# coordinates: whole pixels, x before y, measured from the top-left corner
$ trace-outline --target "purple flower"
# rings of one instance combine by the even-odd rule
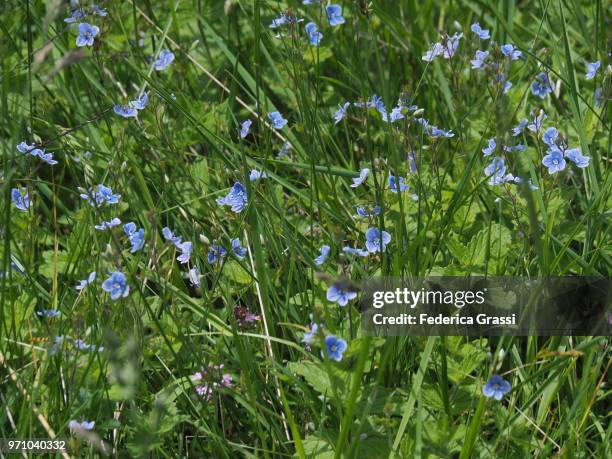
[[[432,45],[431,46],[427,52],[422,56],[422,60],[427,62],[431,62],[436,57],[444,53],[444,46],[440,43],[436,43]]]
[[[378,228],[371,227],[366,232],[366,249],[371,253],[381,252],[385,252],[386,246],[391,240],[391,236],[388,232],[384,231],[381,232]]]
[[[335,123],[336,124],[337,124],[345,117],[346,113],[347,110],[350,105],[350,103],[349,102],[345,102],[345,103],[341,105],[340,104],[338,109],[334,115]]]
[[[544,72],[542,72],[537,75],[536,80],[532,85],[532,93],[538,96],[542,99],[544,99],[548,93],[552,93],[554,89],[552,83],[549,79],[548,75]]]
[[[125,118],[134,117],[138,116],[138,111],[131,101],[130,103],[124,105],[120,105],[118,104],[113,107],[113,111],[118,115]]]
[[[533,132],[537,134],[539,134],[540,130],[541,130],[543,121],[547,119],[547,116],[543,110],[540,110],[539,114],[533,118],[533,122],[527,126],[528,129]]]
[[[80,422],[79,422],[75,420],[70,420],[68,424],[69,429],[74,431],[75,430],[91,430],[93,429],[95,425],[95,421],[88,421],[84,420]]]
[[[489,185],[496,186],[510,181],[514,181],[514,176],[511,174],[506,174],[506,167],[502,158],[494,157],[489,165],[485,169],[485,174],[489,179]]]
[[[478,37],[479,39],[484,40],[489,39],[490,37],[489,30],[487,29],[482,29],[479,23],[478,22],[471,24],[471,31],[475,33]]]
[[[227,250],[221,246],[217,244],[213,244],[209,249],[207,259],[208,259],[208,263],[212,265],[213,264],[218,261],[221,261],[227,254]]]
[[[247,192],[245,188],[240,182],[236,182],[233,186],[228,194],[224,197],[218,198],[216,202],[220,205],[227,206],[231,207],[232,212],[239,213],[243,211],[246,207],[248,203],[248,199]]]
[[[511,391],[511,386],[509,382],[505,380],[499,375],[492,375],[488,380],[482,390],[484,395],[488,398],[493,397],[497,400],[500,401],[504,395]]]
[[[501,46],[501,53],[512,61],[519,59],[521,57],[522,53],[521,51],[517,49],[511,44],[506,44]]]
[[[592,80],[596,75],[600,67],[601,63],[600,61],[595,61],[597,62],[589,63],[587,64],[587,68],[586,79],[588,80]]]
[[[76,41],[76,46],[80,47],[87,46],[93,46],[94,42],[94,38],[99,32],[99,27],[85,23],[79,23],[78,26],[78,35]]]
[[[460,39],[463,37],[463,33],[458,34],[454,33],[452,37],[447,37],[447,41],[443,53],[444,58],[449,59],[453,57],[458,47]]]
[[[340,339],[333,335],[329,335],[325,337],[325,342],[328,358],[337,361],[341,361],[343,354],[347,349],[347,345],[346,340]]]
[[[11,191],[11,197],[12,201],[17,209],[24,212],[28,212],[27,211],[31,205],[31,203],[28,192],[23,193],[18,189],[14,187]]]
[[[396,178],[395,176],[391,175],[388,178],[389,185],[390,189],[391,192],[396,193],[405,191],[408,189],[408,185],[404,184],[404,178],[402,177]]]
[[[199,271],[197,267],[193,267],[189,270],[188,275],[188,277],[190,282],[192,286],[200,288],[199,287],[201,286],[200,277]]]
[[[35,149],[35,144],[29,145],[24,141],[21,142],[21,143],[16,146],[17,150],[22,153],[27,153]]]
[[[165,49],[160,52],[158,59],[154,62],[154,69],[157,71],[161,71],[165,69],[170,65],[171,65],[174,60],[175,56],[171,51]]]
[[[475,55],[474,59],[470,61],[472,65],[472,68],[478,69],[482,69],[482,67],[486,58],[488,57],[489,53],[490,52],[486,51],[477,50],[475,54]]]
[[[162,233],[164,237],[167,241],[169,241],[177,248],[180,246],[182,237],[178,236],[175,236],[172,231],[167,227],[162,228]]]
[[[246,138],[249,133],[252,122],[251,120],[245,120],[245,121],[241,123],[240,136],[242,138]]]
[[[149,101],[149,97],[148,92],[144,92],[142,95],[135,100],[130,102],[131,107],[135,108],[138,110],[142,110],[145,108]]]
[[[184,264],[188,262],[190,258],[192,251],[192,243],[187,241],[188,242],[183,242],[178,245],[177,248],[181,255],[177,256],[177,261],[178,261],[182,264]]]

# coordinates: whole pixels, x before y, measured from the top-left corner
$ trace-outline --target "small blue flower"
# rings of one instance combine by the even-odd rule
[[[117,204],[122,196],[118,194],[113,194],[112,190],[108,187],[104,186],[103,184],[99,184],[95,190],[89,189],[87,193],[80,193],[80,198],[87,199],[91,206],[97,206],[101,205],[105,203],[110,204]]]
[[[341,105],[340,104],[338,109],[334,115],[335,123],[336,124],[337,124],[345,117],[346,113],[347,110],[350,105],[350,103],[349,102],[345,102],[345,103]]]
[[[50,318],[54,318],[60,315],[60,311],[56,309],[44,309],[36,312],[36,313],[39,317]]]
[[[165,226],[162,230],[162,234],[167,241],[169,241],[177,248],[180,246],[182,237],[178,236],[175,236],[170,228],[166,227]]]
[[[409,186],[404,183],[404,178],[400,176],[398,180],[394,175],[390,175],[388,178],[389,185],[390,189],[390,191],[394,193],[403,192],[407,190]]]
[[[29,153],[33,156],[37,156],[44,162],[45,162],[50,165],[54,165],[58,163],[57,161],[53,159],[53,154],[51,153],[45,153],[45,151],[40,149],[35,149]]]
[[[410,172],[411,174],[415,173],[419,170],[418,169],[416,161],[416,155],[414,151],[412,151],[408,153],[407,158],[409,165]]]
[[[76,46],[80,47],[87,46],[93,46],[94,42],[94,38],[99,32],[99,27],[85,23],[79,23],[78,26],[78,35],[76,41]]]
[[[528,185],[531,190],[535,190],[539,189],[539,186],[533,184],[532,180],[530,177],[527,182]],[[525,183],[524,179],[521,179],[523,178],[516,176],[518,177],[514,177],[514,182],[518,184],[522,184]]]
[[[478,22],[471,24],[471,30],[477,35],[479,39],[485,40],[490,38],[489,30],[487,29],[482,29],[479,23]]]
[[[173,63],[175,56],[171,51],[165,49],[160,52],[158,59],[154,62],[154,69],[157,71],[161,71],[165,69]]]
[[[139,250],[144,246],[144,228],[137,229],[135,222],[130,222],[125,224],[123,229],[129,240],[131,245],[130,253],[134,253]]]
[[[501,46],[501,52],[508,58],[512,61],[514,61],[520,58],[522,54],[522,52],[514,47],[512,44],[506,44]]]
[[[498,157],[494,157],[489,165],[485,169],[485,174],[489,179],[489,185],[496,186],[510,181],[514,181],[514,176],[511,174],[506,174],[506,167],[503,159]]]
[[[395,107],[394,107],[391,112],[389,116],[389,121],[392,122],[392,123],[405,118],[405,116],[403,112],[404,107],[399,105]]]
[[[246,138],[248,136],[252,122],[250,119],[241,123],[240,133],[240,137],[242,138]]]
[[[367,250],[346,246],[344,247],[343,247],[342,251],[347,254],[352,255],[363,257],[368,257],[369,253]]]
[[[265,171],[261,172],[254,169],[250,171],[249,178],[250,181],[257,181],[268,177],[267,173]]]
[[[330,286],[326,293],[327,300],[333,302],[337,302],[339,306],[344,307],[349,301],[357,297],[357,292],[353,291],[347,286],[342,282],[338,282]]]
[[[190,282],[192,286],[197,287],[201,287],[200,276],[199,271],[197,267],[193,267],[189,270],[188,277]]]
[[[277,18],[273,19],[270,25],[269,26],[270,29],[275,29],[280,27],[290,22],[287,16],[283,14],[282,14]]]
[[[323,34],[317,30],[317,26],[314,22],[310,22],[305,25],[305,30],[310,42],[312,46],[319,46],[320,42],[323,37]]]
[[[312,323],[310,326],[310,330],[309,332],[305,332],[302,341],[306,344],[313,344],[319,327],[317,323]]]
[[[495,151],[496,147],[496,142],[495,138],[490,138],[488,141],[488,147],[486,147],[482,149],[483,155],[485,157],[489,156]]]
[[[328,357],[329,358],[336,361],[341,361],[343,353],[346,351],[347,345],[346,340],[340,339],[333,335],[328,335],[325,339],[326,348]]]
[[[511,386],[509,382],[505,380],[499,375],[492,375],[488,380],[482,390],[483,394],[488,398],[493,397],[497,400],[500,401],[504,395],[511,391]]]
[[[553,146],[548,150],[548,154],[542,159],[542,164],[547,167],[550,174],[554,174],[561,171],[565,169],[566,163],[563,154],[560,149],[555,146]]]
[[[177,255],[177,261],[178,261],[182,264],[184,264],[188,262],[190,258],[192,251],[192,243],[190,242],[183,242],[177,246],[177,250],[181,253],[178,257]]]
[[[524,119],[520,120],[518,125],[516,127],[512,128],[512,134],[513,136],[517,136],[521,134],[528,123],[528,119]]]
[[[573,148],[575,149],[570,149],[565,152],[565,156],[571,161],[579,168],[585,168],[589,165],[590,157],[583,156],[579,148]]]
[[[369,228],[366,232],[366,249],[371,253],[381,252],[385,252],[387,244],[391,241],[391,236],[388,232],[384,231],[381,232],[378,228]]]
[[[548,93],[552,93],[554,89],[552,83],[549,79],[548,75],[544,72],[542,72],[537,75],[536,80],[532,85],[532,93],[538,96],[542,99],[544,99]]]
[[[64,19],[64,23],[65,22],[69,24],[73,24],[80,20],[85,18],[88,15],[82,9],[78,9],[73,11],[72,10],[71,16],[67,18]]]
[[[436,57],[444,53],[444,46],[440,43],[434,43],[429,49],[422,57],[422,60],[427,62],[431,62]]]
[[[104,230],[112,228],[121,224],[121,220],[119,218],[115,217],[108,221],[103,221],[103,222],[99,224],[94,226],[95,229],[100,230]]]
[[[446,131],[435,126],[431,126],[429,132],[430,136],[434,138],[441,137],[450,138],[454,137],[454,132],[453,134],[451,130]]]
[[[533,122],[527,126],[528,129],[533,132],[537,134],[539,134],[540,131],[542,127],[542,123],[547,119],[547,116],[543,110],[540,110],[539,115],[535,116],[534,115]]]
[[[555,127],[551,127],[546,130],[543,135],[542,140],[544,143],[550,147],[552,147],[556,145],[556,143],[558,135],[558,131]]]
[[[458,48],[460,39],[463,37],[463,33],[454,33],[452,37],[447,37],[447,41],[443,53],[444,58],[449,59],[453,57],[455,53]]]
[[[504,84],[503,91],[504,95],[505,94],[512,88],[512,82],[508,81],[507,80]]]
[[[139,98],[133,101],[131,101],[130,106],[138,110],[142,110],[145,108],[149,101],[149,97],[148,92],[144,92]]]
[[[315,265],[319,266],[323,265],[327,258],[328,258],[330,251],[330,247],[327,245],[323,245],[320,249],[320,256],[316,257],[314,261]]]
[[[519,143],[519,144],[512,146],[503,146],[503,151],[508,153],[515,152],[521,152],[526,150],[526,146],[523,144]]]
[[[345,23],[345,19],[342,15],[342,7],[337,4],[331,4],[326,7],[326,12],[329,23],[331,26],[335,26],[340,25]]]
[[[601,61],[595,61],[597,62],[589,63],[587,64],[587,68],[586,79],[588,80],[592,80],[596,75],[601,65]]]
[[[246,248],[241,246],[241,241],[237,238],[231,240],[231,248],[233,252],[237,258],[242,259],[244,258],[247,252]]]
[[[248,202],[247,192],[245,188],[240,182],[236,182],[228,194],[224,197],[216,199],[219,205],[230,206],[232,211],[235,213],[239,213],[243,211],[247,206]]]
[[[226,249],[219,245],[215,244],[213,244],[210,248],[208,252],[208,263],[212,265],[216,262],[221,261],[227,254],[227,253]]]
[[[105,9],[101,8],[94,4],[93,5],[92,3],[91,8],[92,13],[96,14],[101,17],[106,17],[108,14]]]
[[[602,89],[603,88],[599,87],[595,89],[594,96],[595,105],[598,107],[602,107],[604,102],[603,94]]]
[[[31,205],[31,202],[29,197],[29,193],[22,194],[20,190],[14,187],[11,191],[11,198],[17,209],[21,211],[26,212]]]
[[[87,285],[89,285],[93,283],[96,277],[96,273],[97,272],[93,271],[88,275],[89,276],[85,279],[77,281],[79,282],[75,288],[80,291],[84,289]]]
[[[138,115],[138,111],[131,101],[130,103],[124,105],[120,105],[118,104],[113,107],[113,111],[118,115],[125,118],[135,117]]]
[[[367,179],[369,175],[370,171],[368,168],[365,168],[360,170],[360,176],[356,178],[352,178],[353,183],[349,187],[355,188],[359,186],[364,183]]]
[[[24,141],[21,142],[21,143],[16,146],[17,150],[22,153],[28,153],[35,149],[35,144],[29,145]]]
[[[485,60],[488,56],[489,55],[489,51],[485,51],[477,50],[475,54],[474,59],[470,61],[472,65],[472,68],[478,69],[482,69]]]
[[[68,424],[70,430],[90,430],[94,429],[95,421],[87,421],[83,420],[82,422],[79,422],[75,420],[71,420]]]
[[[125,275],[119,271],[114,272],[108,274],[111,276],[102,283],[102,289],[107,292],[111,293],[111,300],[115,301],[116,300],[122,297],[127,297],[129,293],[129,287],[127,284],[127,279]]]
[[[372,212],[368,212],[364,207],[357,207],[357,217],[370,218],[368,217],[376,216],[380,214],[380,206],[375,206],[372,210]]]
[[[268,113],[268,117],[272,123],[272,125],[274,129],[282,129],[288,122],[287,120],[283,118],[281,114],[277,111],[272,112]]]

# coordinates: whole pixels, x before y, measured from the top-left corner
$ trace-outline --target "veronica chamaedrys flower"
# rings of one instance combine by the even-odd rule
[[[406,191],[408,188],[408,184],[407,186],[404,182],[404,178],[402,177],[396,178],[395,176],[391,175],[388,178],[389,187],[391,192],[396,193]]]
[[[218,261],[221,261],[227,254],[227,253],[226,249],[219,245],[215,244],[214,244],[209,248],[207,259],[208,259],[208,263],[212,265],[213,264]]]
[[[454,33],[452,37],[447,37],[447,41],[443,53],[444,58],[449,59],[453,57],[455,53],[458,48],[460,39],[463,37],[463,33]]]
[[[599,87],[595,89],[594,94],[594,101],[596,106],[598,107],[602,107],[604,102],[602,87]]]
[[[94,42],[94,38],[99,32],[99,27],[85,23],[81,23],[77,25],[78,29],[78,35],[76,41],[76,46],[80,47],[87,46],[93,46]]]
[[[189,270],[188,275],[188,277],[190,282],[192,286],[197,287],[201,287],[201,284],[199,270],[197,267],[193,267]]]
[[[540,131],[542,127],[543,122],[547,119],[547,116],[543,110],[541,108],[538,115],[534,116],[532,123],[531,123],[526,127],[537,135]]]
[[[130,104],[132,107],[138,110],[142,110],[145,108],[149,101],[149,97],[148,92],[145,91],[142,95],[135,100],[131,101]]]
[[[138,115],[138,111],[131,101],[130,103],[124,105],[116,104],[113,108],[114,113],[122,117],[126,118],[135,117]]]
[[[518,60],[522,55],[522,52],[516,48],[511,44],[505,44],[501,46],[501,53],[512,61]]]
[[[546,72],[541,72],[536,77],[536,79],[533,83],[531,88],[533,94],[538,96],[542,99],[544,99],[548,93],[552,93],[554,89],[550,80]]]
[[[440,42],[432,44],[428,51],[422,56],[422,60],[427,62],[431,62],[436,57],[444,53],[444,47]]]
[[[165,69],[173,63],[175,56],[171,51],[165,49],[160,52],[158,59],[154,62],[154,69],[157,71],[161,71]]]
[[[86,17],[87,14],[86,14],[84,10],[80,9],[75,9],[77,10],[72,11],[71,16],[67,18],[64,19],[64,22],[69,24],[73,24],[82,19]]]
[[[347,350],[347,344],[345,340],[338,338],[333,335],[328,335],[325,339],[326,350],[328,356],[331,360],[340,361],[342,360],[343,353]]]
[[[355,188],[359,186],[364,183],[367,179],[371,171],[367,168],[365,168],[360,170],[360,176],[356,178],[352,178],[353,183],[349,187]]]
[[[482,29],[479,23],[478,22],[471,24],[471,31],[477,35],[479,39],[484,40],[488,39],[490,38],[490,34],[488,29]]]
[[[95,425],[95,421],[88,421],[84,420],[80,422],[75,420],[70,420],[68,424],[69,429],[73,431],[84,430],[91,430],[93,429]]]
[[[389,121],[392,122],[392,123],[405,118],[405,116],[403,112],[404,107],[399,105],[395,107],[394,107],[389,115]]]
[[[549,127],[544,133],[542,139],[543,142],[550,147],[555,146],[558,136],[558,130],[554,127]]]
[[[531,190],[535,190],[539,189],[539,186],[533,184],[532,180],[530,177],[527,181],[527,184]],[[516,176],[515,178],[514,176],[514,182],[518,184],[522,184],[525,183],[524,179],[523,179],[520,177]]]
[[[230,206],[232,211],[235,213],[239,213],[243,211],[246,207],[248,203],[248,198],[246,189],[240,182],[236,182],[233,186],[228,194],[224,197],[217,199],[217,204],[225,206]]]
[[[475,53],[474,59],[471,60],[472,68],[478,69],[482,69],[485,60],[488,56],[489,55],[489,51],[485,51],[477,50]]]
[[[247,249],[241,245],[241,241],[237,238],[231,240],[231,249],[234,254],[237,258],[242,259],[244,258],[247,252]]]
[[[335,112],[334,116],[335,124],[337,124],[345,117],[346,113],[347,110],[350,105],[349,101],[344,103],[345,104],[339,105],[339,109]]]
[[[165,226],[162,230],[162,234],[166,240],[171,242],[177,249],[181,243],[181,237],[174,234],[170,228],[166,227]]]
[[[391,236],[388,232],[384,231],[381,232],[380,229],[372,227],[367,230],[365,235],[366,237],[366,249],[371,253],[381,252],[385,252],[387,244],[391,241]]]
[[[503,159],[495,156],[485,169],[485,174],[489,179],[489,185],[495,186],[504,183],[515,180],[513,174],[506,174],[506,167]]]
[[[275,29],[280,27],[290,22],[288,18],[285,14],[281,14],[280,16],[272,20],[271,24],[269,26],[270,29]]]
[[[288,122],[287,120],[283,118],[279,111],[276,111],[268,113],[268,117],[271,122],[274,129],[282,129]]]
[[[121,224],[121,220],[119,218],[115,217],[108,221],[104,221],[99,224],[94,226],[95,229],[100,230],[104,230],[112,228]]]
[[[345,23],[345,19],[342,15],[342,7],[337,4],[331,4],[326,7],[326,13],[330,26],[337,26]]]
[[[485,157],[489,156],[495,151],[496,147],[496,142],[495,138],[490,138],[488,141],[488,146],[482,149],[483,155]]]
[[[430,136],[434,138],[441,137],[450,138],[454,137],[454,133],[450,130],[446,131],[435,126],[431,126],[429,132]]]
[[[363,207],[357,207],[357,215],[355,216],[366,218],[373,216],[376,216],[380,214],[380,206],[376,206],[372,209],[371,213]]]
[[[190,258],[192,251],[192,242],[186,241],[187,242],[183,242],[177,246],[177,250],[181,253],[177,257],[177,261],[179,261],[179,263],[184,264],[188,262]]]
[[[501,400],[504,395],[511,391],[511,387],[510,383],[498,375],[492,375],[482,389],[483,394],[488,398],[494,397],[497,401]]]
[[[26,212],[31,205],[31,203],[28,192],[23,193],[18,189],[14,187],[11,191],[11,197],[12,201],[17,209],[21,211]]]
[[[88,276],[86,279],[80,280],[79,280],[77,285],[75,288],[80,291],[82,290],[89,285],[93,283],[96,278],[96,271],[92,271]]]
[[[102,289],[107,292],[111,293],[111,300],[115,301],[116,300],[122,297],[127,297],[129,293],[129,287],[127,284],[127,278],[121,271],[116,271],[108,274],[111,276],[105,280],[102,284]]]
[[[23,141],[16,146],[16,147],[19,152],[24,153],[28,153],[33,150],[35,149],[35,144],[29,145],[24,141]]]
[[[518,125],[516,127],[512,128],[512,136],[517,136],[521,134],[528,123],[528,119],[524,119],[520,120]]]
[[[336,282],[328,288],[326,295],[327,300],[333,302],[337,302],[339,306],[344,307],[349,301],[357,297],[357,292],[350,289],[350,287],[343,282]]]
[[[370,254],[367,250],[346,246],[342,248],[342,251],[347,254],[352,255],[363,257],[366,257]]]
[[[573,149],[569,149],[565,152],[565,156],[571,161],[579,168],[585,168],[589,165],[590,157],[583,156],[579,148],[575,148]]]
[[[285,142],[282,146],[279,152],[278,151],[277,157],[280,158],[288,156],[290,152],[292,147],[290,143],[289,142]]]
[[[240,136],[241,138],[245,138],[248,136],[252,122],[249,118],[248,120],[243,121],[241,124],[240,132]]]
[[[54,318],[60,315],[60,311],[56,309],[44,309],[36,312],[36,313],[39,317],[48,318]]]
[[[303,337],[302,342],[306,344],[313,344],[319,327],[317,323],[312,323],[311,322],[310,327],[308,332],[305,332]]]
[[[311,46],[319,46],[320,42],[323,37],[323,34],[317,30],[317,26],[314,22],[310,22],[305,25],[305,30],[310,42]]]
[[[561,171],[565,169],[566,163],[562,152],[557,146],[552,146],[542,160],[542,164],[547,167],[550,174],[554,174]]]
[[[261,172],[257,170],[254,169],[250,171],[249,178],[250,181],[257,181],[261,179],[264,179],[268,177],[267,173],[265,171]]]
[[[44,162],[45,162],[50,165],[54,165],[58,163],[57,161],[53,159],[53,154],[51,153],[45,153],[45,151],[41,149],[35,149],[29,153],[33,156],[37,156]]]
[[[95,190],[89,189],[87,193],[80,193],[80,198],[88,200],[89,204],[93,206],[97,206],[101,205],[105,203],[110,204],[117,204],[122,196],[118,194],[113,194],[112,189],[103,185],[104,184],[98,184]]]
[[[128,222],[123,228],[125,233],[128,237],[129,241],[131,245],[130,253],[134,253],[139,250],[144,246],[144,228],[137,229],[135,222]]]
[[[318,266],[322,266],[328,257],[330,252],[330,246],[326,245],[322,245],[320,249],[320,255],[314,259],[314,264]]]
[[[600,61],[595,61],[597,62],[589,63],[587,64],[587,68],[586,79],[588,80],[592,80],[596,75],[600,67],[601,63]]]
[[[101,8],[94,4],[92,4],[91,7],[91,12],[101,17],[106,17],[108,14],[105,9]]]
[[[503,146],[503,151],[508,153],[515,152],[521,152],[526,150],[526,146],[523,144],[519,143],[519,144],[512,146]]]

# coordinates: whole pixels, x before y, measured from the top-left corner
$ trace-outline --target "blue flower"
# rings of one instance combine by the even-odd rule
[[[107,292],[111,293],[111,300],[115,301],[116,300],[122,297],[127,297],[129,293],[129,287],[127,284],[127,279],[125,275],[119,271],[114,272],[108,274],[111,276],[102,283],[102,289]]]
[[[100,183],[96,188],[96,190],[89,189],[87,193],[80,193],[80,198],[87,199],[91,206],[98,206],[105,203],[110,204],[117,204],[122,196],[118,194],[113,194],[111,189],[107,187]]]
[[[226,249],[219,245],[215,244],[213,244],[210,248],[208,252],[208,263],[212,265],[213,264],[218,261],[221,261],[227,254],[227,253]]]
[[[359,186],[364,183],[367,179],[369,175],[370,171],[368,168],[365,168],[360,170],[360,176],[356,178],[352,178],[353,183],[349,187],[355,188]]]
[[[142,110],[145,108],[149,101],[149,97],[148,92],[144,92],[139,98],[133,101],[131,101],[130,106],[138,110]]]
[[[244,258],[247,252],[246,248],[241,246],[241,241],[237,238],[231,240],[231,248],[233,252],[237,258],[242,259]]]
[[[526,146],[523,144],[520,143],[514,146],[503,146],[503,151],[506,152],[510,153],[513,152],[521,152],[526,150]]]
[[[330,251],[330,247],[327,245],[323,245],[320,249],[320,256],[316,257],[314,261],[315,265],[320,266],[325,262],[329,255]]]
[[[268,117],[272,123],[272,125],[274,129],[282,129],[288,122],[287,120],[283,118],[281,114],[277,111],[272,112],[268,113]]]
[[[21,142],[21,143],[16,146],[17,150],[22,153],[28,153],[33,150],[35,149],[35,144],[29,145],[24,141]]]
[[[342,7],[337,4],[331,4],[326,7],[326,12],[329,23],[331,26],[335,26],[340,25],[345,23],[345,19],[342,15]]]
[[[346,113],[347,110],[350,105],[350,103],[349,102],[345,102],[345,103],[341,105],[340,104],[338,109],[334,115],[335,123],[336,124],[337,124],[345,117]]]
[[[504,95],[505,94],[512,88],[512,82],[508,81],[507,80],[504,84],[503,91]]]
[[[174,61],[175,55],[170,51],[165,49],[160,52],[158,59],[154,62],[154,69],[157,71],[161,71],[167,68]]]
[[[486,58],[488,57],[489,53],[490,52],[486,51],[477,50],[475,54],[475,55],[474,59],[470,61],[472,65],[472,68],[481,69],[483,65]]]
[[[350,290],[350,288],[342,282],[338,282],[331,285],[327,291],[326,297],[329,301],[333,302],[337,302],[339,306],[344,307],[349,301],[357,297],[357,292]]]
[[[496,142],[495,138],[490,138],[488,141],[488,147],[486,147],[482,149],[483,155],[485,157],[489,156],[495,151],[496,147]]]
[[[91,7],[91,11],[101,17],[106,17],[108,14],[105,9],[101,8],[94,4],[92,4]]]
[[[94,42],[94,38],[99,32],[99,27],[85,23],[79,23],[78,26],[78,35],[76,41],[76,46],[80,47],[87,46],[93,46]]]
[[[583,156],[579,148],[573,148],[575,149],[570,149],[565,152],[565,156],[571,161],[579,168],[585,168],[589,165],[590,157]]]
[[[499,375],[492,375],[488,380],[482,390],[483,394],[488,398],[493,397],[497,400],[500,401],[504,395],[511,391],[511,386],[509,382],[505,380]]]
[[[135,222],[130,222],[125,224],[123,229],[129,240],[132,246],[130,252],[130,253],[134,253],[139,250],[144,246],[144,230],[145,229],[141,228],[137,230]]]
[[[453,134],[451,130],[446,131],[435,126],[431,126],[429,130],[429,134],[434,138],[441,137],[451,138],[454,137],[454,132]]]
[[[281,158],[287,156],[289,153],[291,149],[291,145],[289,142],[285,142],[287,143],[284,143],[279,152],[277,156],[277,157]]]
[[[514,181],[514,176],[511,174],[506,174],[506,167],[503,159],[498,157],[494,157],[489,165],[485,169],[485,174],[489,179],[489,185],[496,186],[510,181]]]
[[[598,107],[602,107],[604,102],[603,93],[602,94],[602,89],[603,88],[599,87],[595,89],[594,96],[595,105]]]
[[[87,285],[89,285],[93,283],[96,277],[96,271],[92,271],[88,276],[86,279],[81,280],[77,281],[79,282],[75,288],[80,291],[84,289]]]
[[[398,180],[394,175],[390,175],[388,178],[389,185],[390,189],[391,192],[396,193],[405,191],[408,189],[408,185],[404,184],[404,178],[400,176]]]
[[[333,335],[328,335],[325,339],[326,348],[328,357],[329,358],[336,361],[341,361],[343,353],[346,351],[347,345],[346,340],[340,339]]]
[[[560,149],[555,146],[553,146],[548,150],[548,154],[542,159],[542,164],[547,167],[550,174],[554,174],[561,171],[565,169],[566,163],[563,154]]]
[[[512,44],[506,44],[501,46],[501,52],[508,58],[512,61],[514,61],[520,58],[522,54],[522,52],[514,47]]]
[[[306,344],[311,344],[314,342],[318,329],[318,324],[314,323],[313,322],[310,326],[310,330],[309,332],[305,332],[302,341]]]
[[[355,248],[347,246],[346,246],[341,250],[345,253],[350,255],[354,255],[362,257],[366,257],[370,254],[367,250]]]
[[[232,211],[235,213],[239,213],[243,211],[247,206],[248,202],[247,192],[245,188],[240,182],[236,182],[233,186],[228,194],[224,197],[216,199],[219,205],[230,206]]]
[[[405,116],[403,112],[404,107],[400,105],[399,105],[395,107],[394,107],[391,112],[389,116],[389,119],[392,123],[405,118]]]
[[[409,169],[411,174],[415,173],[419,170],[418,169],[416,161],[416,155],[414,151],[408,152],[407,159],[409,163]]]
[[[380,206],[375,206],[372,210],[372,212],[368,212],[364,207],[357,207],[357,216],[367,218],[372,216],[376,216],[380,214]]]
[[[490,38],[489,30],[487,29],[482,29],[479,23],[478,22],[471,24],[471,29],[479,38],[480,39],[485,40]]]
[[[528,185],[531,190],[535,190],[539,189],[539,186],[533,184],[532,180],[530,177],[527,182]],[[516,176],[515,178],[514,176],[514,182],[518,184],[522,184],[525,183],[524,179],[523,179],[520,177]]]
[[[532,93],[540,97],[541,99],[545,98],[547,94],[553,92],[554,88],[553,89],[552,83],[549,79],[547,74],[544,72],[542,72],[537,75],[536,80],[532,85]]]
[[[72,11],[71,16],[67,18],[64,19],[64,23],[65,22],[69,24],[72,24],[86,17],[88,15],[82,9],[79,9]]]
[[[177,246],[177,250],[181,253],[178,257],[177,255],[177,261],[178,261],[182,264],[184,264],[188,262],[190,258],[192,251],[192,243],[190,242],[182,242]]]
[[[534,116],[533,121],[532,123],[527,126],[527,128],[531,131],[537,133],[535,134],[539,134],[540,130],[541,130],[543,121],[547,119],[547,116],[543,110],[540,110],[539,115]]]
[[[282,14],[277,18],[273,19],[270,25],[269,26],[270,29],[273,29],[278,28],[290,22],[287,16],[283,14]]]
[[[254,169],[250,171],[249,178],[250,181],[256,181],[262,179],[269,177],[268,176],[266,172],[261,172]]]
[[[302,4],[304,5],[308,5],[319,4],[323,1],[321,0],[303,0]]]
[[[422,57],[422,60],[427,62],[431,62],[436,57],[444,53],[444,46],[440,43],[434,43],[429,49]]]
[[[555,127],[551,127],[546,130],[543,135],[542,140],[544,143],[550,147],[552,147],[556,145],[556,141],[558,136],[558,131]]]
[[[118,115],[125,118],[133,117],[137,117],[138,111],[131,101],[130,103],[124,105],[120,105],[118,104],[113,107],[114,112]]]
[[[251,125],[252,125],[252,121],[249,119],[241,123],[240,133],[240,137],[243,138],[247,137],[249,133]]]
[[[391,240],[391,236],[388,232],[384,231],[381,232],[378,228],[369,228],[366,232],[366,249],[371,253],[381,252],[385,252],[386,246]]]
[[[323,34],[317,30],[317,26],[314,22],[310,22],[305,25],[305,30],[310,42],[312,46],[319,46],[320,42],[323,37]]]
[[[593,79],[596,75],[600,67],[601,63],[600,61],[595,61],[597,62],[589,63],[587,64],[587,68],[586,79],[589,80]]]
[[[48,318],[52,318],[56,317],[60,315],[60,311],[56,309],[44,309],[36,312],[36,314],[40,317]]]
[[[29,153],[33,156],[37,156],[43,161],[50,165],[54,165],[57,164],[57,161],[53,159],[53,154],[51,153],[45,153],[45,151],[40,149],[35,149]]]
[[[100,230],[105,230],[117,226],[121,224],[121,220],[119,218],[115,217],[108,221],[103,221],[103,222],[99,224],[94,226],[95,229]]]
[[[521,134],[528,123],[528,121],[525,117],[525,119],[520,120],[518,125],[516,127],[512,128],[512,134],[513,136],[517,136]]]
[[[87,421],[83,420],[82,422],[79,422],[75,420],[71,420],[68,424],[70,430],[90,430],[94,429],[95,421]]]
[[[178,236],[175,236],[172,231],[167,227],[162,228],[162,233],[164,237],[167,241],[169,241],[177,248],[180,246],[182,237]]]
[[[447,37],[447,41],[443,53],[444,58],[449,59],[453,57],[458,47],[460,39],[463,37],[463,33],[458,34],[454,33],[452,37]]]
[[[27,212],[28,208],[32,205],[29,197],[29,193],[22,194],[20,190],[16,188],[11,189],[11,198],[17,209],[21,211]]]
[[[189,270],[188,277],[190,282],[192,286],[197,287],[199,288],[201,285],[199,271],[197,267],[193,267]]]

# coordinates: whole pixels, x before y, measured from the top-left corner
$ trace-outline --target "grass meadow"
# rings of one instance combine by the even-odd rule
[[[612,4],[601,0],[368,0],[326,2],[293,0],[110,0],[103,2],[47,0],[4,0],[0,14],[0,142],[3,156],[0,174],[0,438],[68,438],[68,450],[56,457],[365,458],[612,458],[610,338],[606,337],[367,337],[361,333],[358,284],[375,276],[609,276],[612,268],[610,147],[612,140]]]

